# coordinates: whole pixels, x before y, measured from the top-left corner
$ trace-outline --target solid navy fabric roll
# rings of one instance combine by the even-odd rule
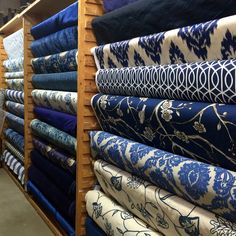
[[[89,236],[106,236],[106,235],[93,220],[92,218],[88,217],[86,219],[85,225],[86,231],[86,235]]]
[[[103,5],[106,12],[109,12],[117,9],[129,4],[138,1],[136,0],[103,0]]]
[[[41,38],[65,28],[79,24],[78,23],[78,3],[77,1],[73,4],[72,4],[66,8],[51,17],[40,23],[31,28],[31,33],[35,39],[37,39]]]
[[[34,109],[34,113],[35,113],[38,119],[63,131],[75,137],[76,137],[77,117],[73,115],[68,114],[63,112],[60,112],[45,108],[41,107],[35,107]]]

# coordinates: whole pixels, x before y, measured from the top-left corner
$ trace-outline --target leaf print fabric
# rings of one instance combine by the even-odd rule
[[[24,91],[24,79],[7,79],[5,80],[7,84],[9,89],[14,90],[20,91]]]
[[[10,152],[21,161],[23,162],[24,160],[24,156],[13,146],[8,142],[6,140],[4,143],[6,147],[6,150],[7,148],[9,152]]]
[[[8,72],[16,72],[23,71],[24,69],[24,58],[22,57],[19,58],[4,60],[3,65]]]
[[[7,111],[8,111],[13,114],[22,118],[24,118],[24,105],[20,103],[16,103],[11,101],[6,101],[5,105],[7,109]]]
[[[20,91],[10,90],[11,89],[6,89],[5,92],[5,97],[6,99],[11,101],[14,102],[23,104],[24,102],[24,92]]]
[[[9,128],[4,130],[4,134],[8,142],[9,142],[23,154],[24,152],[24,137],[18,133],[13,130]]]

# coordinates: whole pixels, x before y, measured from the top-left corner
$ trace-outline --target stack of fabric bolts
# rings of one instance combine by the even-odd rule
[[[32,66],[35,73],[32,78],[32,83],[34,87],[32,94],[33,100],[35,105],[34,112],[37,118],[31,121],[31,127],[34,137],[33,142],[34,148],[31,154],[32,165],[29,169],[29,181],[27,184],[28,190],[43,207],[51,213],[69,235],[74,235],[76,182],[75,181],[76,163],[75,159],[77,142],[76,137],[77,118],[76,114],[77,104],[77,62],[78,26],[78,3],[76,2],[60,12],[37,25],[32,28],[31,32],[35,40],[31,43],[31,48],[34,58],[32,61]]]
[[[6,53],[9,58],[2,63],[6,71],[4,75],[7,86],[8,87],[5,91],[5,100],[6,114],[7,128],[3,131],[6,139],[4,144],[5,148],[4,152],[2,157],[6,164],[13,172],[18,178],[22,185],[24,185],[24,71],[23,48],[23,29],[21,29],[16,32],[8,36],[3,39],[3,45]]]
[[[95,235],[98,225],[105,235],[162,235],[171,236],[200,235],[204,236],[217,235],[236,235],[236,151],[235,147],[236,133],[236,84],[235,80],[236,72],[236,15],[228,16],[236,13],[236,9],[233,2],[226,2],[215,1],[204,5],[202,1],[194,1],[180,9],[180,1],[145,1],[141,0],[96,18],[92,24],[99,44],[105,44],[92,49],[98,69],[96,76],[96,83],[100,93],[93,97],[92,105],[103,131],[90,131],[91,153],[95,159],[94,170],[101,189],[89,191],[86,196],[86,209],[91,218],[87,219],[87,235]],[[141,29],[133,30],[138,21]],[[152,18],[153,24],[144,23]],[[168,17],[163,10],[169,8]],[[113,28],[114,22],[122,26]],[[153,34],[143,37],[143,32]],[[176,11],[182,14],[169,14]],[[205,20],[211,20],[204,23],[198,23]],[[173,25],[177,29],[169,30]],[[214,16],[223,17],[215,20]],[[155,18],[163,18],[158,22]],[[160,24],[165,21],[169,24]]]

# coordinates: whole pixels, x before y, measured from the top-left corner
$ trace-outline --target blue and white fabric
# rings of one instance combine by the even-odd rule
[[[20,91],[18,91],[6,89],[5,92],[5,97],[6,99],[14,102],[23,104],[24,102],[24,92]]]
[[[24,91],[24,79],[7,79],[5,80],[9,89],[20,91]]]
[[[23,163],[24,161],[24,156],[12,145],[7,141],[4,142],[4,143],[7,150],[10,152]]]
[[[24,69],[24,58],[22,57],[19,58],[4,60],[3,65],[8,72],[16,72],[23,71]]]
[[[23,119],[8,112],[6,114],[6,119],[10,128],[14,130],[23,135],[24,135],[24,119]]]
[[[24,118],[24,106],[23,104],[10,101],[6,101],[5,105],[7,110],[8,111],[13,114],[22,118]]]
[[[4,73],[4,77],[7,79],[12,79],[19,78],[21,78],[19,79],[24,78],[24,72],[22,71],[18,72],[8,72]]]

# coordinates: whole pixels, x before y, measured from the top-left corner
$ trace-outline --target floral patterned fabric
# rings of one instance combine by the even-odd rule
[[[103,130],[141,143],[174,153],[209,163],[219,165],[231,170],[235,170],[236,164],[235,154],[236,126],[236,110],[234,105],[209,103],[189,102],[178,100],[166,100],[146,98],[115,96],[99,94],[93,97],[92,105]],[[224,142],[221,141],[224,136]]]
[[[111,68],[116,68],[138,66],[158,65],[167,64],[177,64],[221,59],[225,60],[235,58],[236,56],[236,44],[235,40],[236,34],[236,22],[235,24],[236,15],[195,25],[190,27],[186,27],[142,37],[120,42],[109,44],[94,48],[92,51],[94,55],[98,69]]]
[[[32,95],[34,102],[37,106],[40,106],[48,108],[59,111],[61,111],[72,114],[76,114],[77,110],[77,93],[75,92],[52,91],[50,91],[52,90],[32,90]]]
[[[36,74],[56,73],[72,71],[76,71],[77,69],[77,49],[51,55],[44,57],[40,57],[32,59],[32,63],[33,69]]]
[[[5,80],[7,84],[9,89],[20,91],[24,91],[24,79],[7,79]]]
[[[135,96],[159,98],[180,99],[185,100],[211,102],[226,103],[236,103],[236,84],[235,80],[236,70],[236,59],[231,60],[222,60],[207,62],[201,62],[186,64],[175,64],[155,66],[137,67],[129,67],[117,69],[105,69],[97,71],[96,82],[100,93],[108,94],[130,96]]]
[[[24,137],[18,133],[13,130],[8,128],[9,129],[5,129],[4,132],[6,138],[8,142],[9,142],[23,154],[24,152]]]
[[[217,235],[226,236],[236,234],[236,225],[220,217],[194,205],[180,198],[141,179],[103,161],[100,160],[95,162],[94,169],[99,183],[106,194],[116,199],[119,203],[154,229],[161,232],[165,235],[178,235],[182,236],[197,235],[202,235],[213,236]]]
[[[6,99],[17,103],[22,103],[23,105],[24,101],[24,92],[20,91],[18,91],[6,89],[5,91],[5,95]]]
[[[6,119],[8,123],[9,127],[21,134],[24,135],[24,119],[21,118],[12,114],[7,112],[6,117]]]
[[[3,65],[7,71],[12,72],[16,72],[25,70],[24,69],[24,58],[22,57],[19,58],[4,60]]]
[[[116,235],[149,236],[162,236],[163,234],[156,232],[138,218],[134,216],[124,208],[111,199],[101,192],[96,190],[92,190],[94,191],[89,191],[86,195],[86,208],[89,215],[99,226],[107,235]]]
[[[35,119],[33,120],[32,120],[30,125],[32,130],[35,135],[46,140],[51,143],[61,148],[63,148],[72,154],[74,154],[76,153],[77,141],[75,138],[62,131],[59,130],[45,123],[40,121],[40,120]]]
[[[17,103],[10,101],[6,101],[5,105],[7,110],[8,111],[13,114],[22,118],[24,118],[24,105],[19,103]]]
[[[4,77],[8,79],[20,78],[24,78],[24,72],[22,71],[18,72],[8,72],[4,73]]]
[[[9,152],[10,152],[21,161],[24,162],[24,156],[13,146],[8,142],[6,140],[4,143]]]
[[[236,222],[236,199],[232,193],[234,192],[236,181],[236,173],[222,168],[213,166],[160,150],[138,143],[104,132],[90,132],[92,153],[94,157],[101,158],[116,165],[120,168],[149,181],[163,189],[186,199],[186,200],[215,213],[231,221]]]

